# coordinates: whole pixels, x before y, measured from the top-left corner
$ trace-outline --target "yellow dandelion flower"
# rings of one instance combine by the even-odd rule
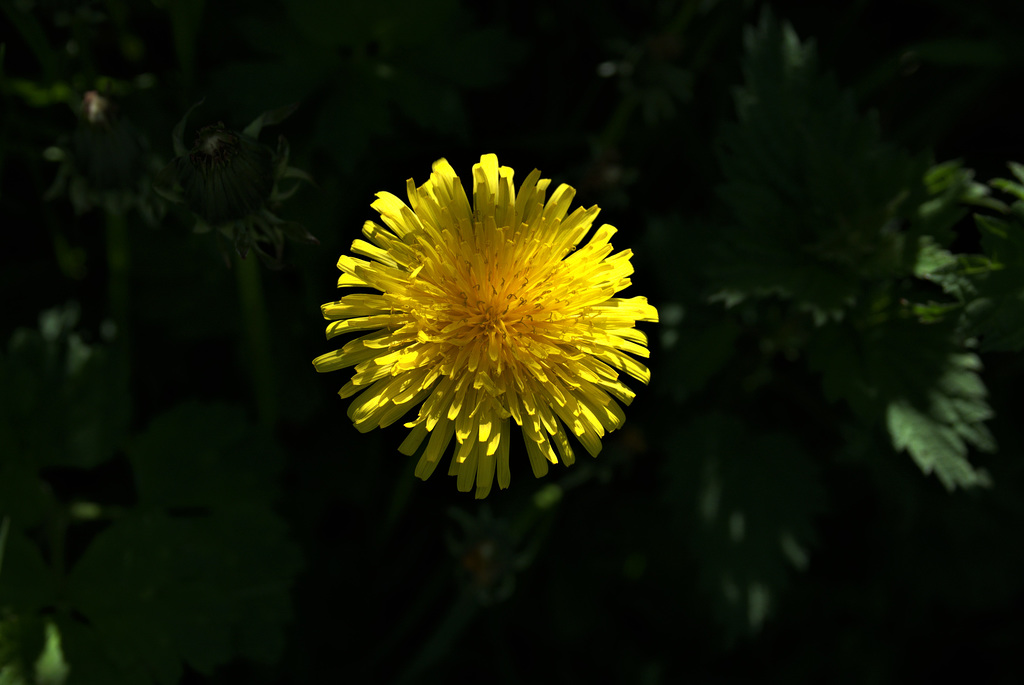
[[[621,298],[613,296],[630,285],[631,250],[612,253],[613,226],[601,225],[579,250],[600,209],[581,207],[567,215],[575,190],[562,184],[545,200],[550,181],[534,169],[515,193],[512,168],[499,166],[496,155],[487,154],[473,168],[472,206],[459,178],[445,159],[435,161],[430,179],[420,187],[407,180],[409,206],[390,193],[380,192],[372,204],[385,226],[368,221],[350,251],[368,259],[340,256],[338,287],[372,288],[373,294],[350,294],[322,306],[329,338],[357,330],[365,333],[312,362],[319,373],[354,366],[356,372],[338,394],[344,399],[358,393],[347,413],[361,433],[391,424],[422,403],[399,451],[412,456],[430,435],[414,473],[423,480],[433,472],[454,437],[456,444],[449,470],[461,492],[476,486],[476,498],[487,497],[495,477],[503,490],[510,482],[509,452],[512,420],[521,428],[534,475],[545,475],[549,463],[573,464],[575,457],[568,436],[570,432],[593,457],[601,450],[601,437],[624,424],[625,416],[619,403],[628,405],[636,395],[619,379],[619,370],[647,384],[650,371],[630,355],[648,357],[645,334],[635,329],[636,321],[658,321],[658,311],[643,297]]]

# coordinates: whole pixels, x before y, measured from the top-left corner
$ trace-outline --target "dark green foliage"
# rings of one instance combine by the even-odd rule
[[[103,346],[89,345],[74,329],[79,317],[77,304],[45,311],[40,317],[39,331],[21,329],[12,336],[0,361],[0,443],[5,446],[5,461],[14,469],[22,469],[28,462],[36,468],[52,466],[94,467],[109,459],[125,436],[130,408],[126,369],[118,358]]]
[[[910,217],[925,195],[921,180],[927,168],[927,160],[909,156],[881,142],[876,121],[858,114],[851,93],[841,91],[832,78],[820,74],[813,43],[802,44],[791,28],[765,15],[758,27],[745,31],[745,83],[735,94],[739,122],[723,126],[718,139],[722,168],[727,180],[718,190],[734,213],[737,224],[726,232],[729,251],[718,267],[723,300],[732,304],[751,296],[781,296],[812,315],[816,323],[842,319],[848,310],[864,303],[863,280],[898,276],[907,264],[907,243],[899,224]]]
[[[815,536],[812,520],[824,508],[825,494],[815,466],[803,448],[792,437],[780,433],[756,434],[735,417],[719,414],[698,416],[671,437],[680,450],[670,458],[666,495],[685,516],[678,522],[690,531],[688,549],[700,568],[701,588],[730,639],[758,632],[781,601],[792,578],[808,567]]]
[[[1021,198],[1008,209],[1012,216],[1008,220],[979,214],[974,217],[982,234],[982,246],[989,261],[988,268],[975,270],[972,281],[977,291],[976,298],[968,304],[967,316],[973,330],[982,337],[982,349],[989,351],[1021,351],[1024,347],[1024,187],[1017,192]],[[992,185],[1002,189],[1017,189],[1010,185],[993,181]],[[1014,172],[1020,173],[1018,166]]]
[[[155,419],[144,433],[132,441],[127,452],[133,468],[140,504],[146,507],[197,509],[237,508],[272,500],[278,492],[276,478],[284,463],[283,451],[267,436],[265,429],[258,428],[246,421],[242,409],[228,405],[189,403]]]
[[[64,652],[54,646],[53,666],[23,656],[44,653],[42,639],[26,648],[29,628],[42,635],[44,616],[58,610],[58,624],[47,629],[67,648],[76,683],[178,683],[185,663],[206,674],[236,655],[270,663],[278,658],[284,646],[283,624],[290,616],[289,588],[301,558],[284,524],[268,505],[278,496],[276,480],[285,458],[272,437],[246,420],[243,410],[226,405],[185,404],[158,418],[127,446],[128,460],[134,472],[138,507],[107,506],[103,503],[59,501],[47,476],[95,468],[115,456],[127,433],[127,387],[116,347],[87,345],[75,329],[79,314],[76,306],[44,312],[39,331],[18,330],[3,361],[5,399],[4,452],[0,461],[0,500],[4,517],[3,555],[0,567],[0,605],[6,613],[0,643],[13,653],[0,655],[0,669],[12,663],[11,684],[61,685],[40,675],[49,668],[59,675]],[[65,576],[62,544],[80,527],[99,516],[112,522],[93,538]],[[44,554],[37,539],[49,540]]]
[[[1017,421],[1024,411],[1024,165],[1017,98],[1024,5],[1008,0],[901,8],[877,0],[838,4],[639,0],[635,3],[470,3],[463,0],[90,3],[0,2],[0,267],[0,685],[280,685],[296,683],[667,683],[936,682],[963,671],[979,682],[1016,682],[1024,633],[1024,441]],[[335,298],[336,261],[370,218],[374,193],[425,181],[432,161],[444,156],[467,181],[471,164],[490,151],[515,169],[518,183],[536,166],[619,229],[614,248],[633,250],[634,284],[623,296],[645,295],[661,312],[649,335],[651,376],[598,456],[533,480],[518,435],[512,440],[512,486],[480,503],[459,496],[441,469],[424,484],[397,450],[404,428],[357,433],[335,393],[346,379],[316,375],[309,360],[326,351],[319,305]],[[193,236],[193,215],[153,194],[159,171],[189,151],[197,130],[220,122],[276,150],[280,194],[270,193],[275,271],[223,256],[258,248],[261,234],[241,230]]]
[[[124,672],[145,674],[146,682],[177,683],[181,677],[183,660],[200,672],[208,673],[237,654],[266,663],[278,659],[284,644],[283,622],[290,616],[288,591],[296,566],[296,554],[279,519],[262,507],[240,507],[220,513],[170,516],[159,512],[127,515],[98,536],[68,577],[68,591],[79,611],[102,636],[104,654]]]
[[[802,44],[790,28],[765,14],[758,28],[746,32],[746,83],[736,94],[739,124],[725,126],[719,139],[726,181],[720,191],[735,213],[737,224],[727,235],[731,246],[717,275],[726,285],[718,297],[732,305],[750,298],[779,297],[812,318],[805,340],[809,366],[821,374],[825,397],[844,400],[868,424],[886,423],[897,451],[907,450],[926,474],[934,471],[948,488],[984,483],[966,459],[969,445],[988,452],[996,448],[984,421],[992,417],[976,355],[965,353],[952,310],[970,306],[973,292],[965,274],[977,260],[955,256],[944,248],[953,240],[952,226],[964,215],[964,201],[995,206],[969,172],[952,163],[932,168],[882,144],[875,122],[856,113],[851,96],[818,72],[813,45]],[[920,280],[936,283],[952,298],[937,303]],[[975,271],[990,271],[982,260]]]
[[[492,87],[502,82],[525,48],[499,27],[468,27],[467,12],[454,0],[435,0],[427,4],[413,0],[391,0],[367,5],[326,0],[301,0],[287,4],[287,23],[279,17],[257,16],[247,22],[245,32],[252,47],[264,54],[286,53],[287,59],[227,65],[212,76],[215,89],[221,97],[236,98],[254,111],[278,105],[280,100],[268,100],[265,93],[289,94],[288,102],[322,96],[315,124],[318,141],[346,172],[353,171],[358,160],[411,122],[421,131],[464,139],[471,124],[466,113],[465,90]]]

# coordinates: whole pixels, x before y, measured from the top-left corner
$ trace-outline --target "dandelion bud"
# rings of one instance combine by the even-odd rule
[[[319,242],[301,225],[281,219],[273,212],[298,189],[298,182],[283,190],[280,186],[281,180],[312,181],[306,173],[288,165],[289,149],[283,137],[279,138],[276,150],[256,140],[263,126],[278,123],[295,110],[293,106],[263,113],[241,132],[232,130],[221,123],[204,127],[198,131],[191,149],[186,149],[183,143],[183,132],[190,109],[176,127],[172,135],[177,157],[161,174],[157,189],[163,197],[186,205],[197,218],[196,232],[207,232],[214,228],[224,237],[230,240],[241,257],[245,258],[251,248],[270,266],[280,266],[285,239],[315,244]]]
[[[269,148],[240,133],[228,129],[221,123],[199,129],[193,146],[188,155],[179,157],[176,163],[179,182],[183,189],[185,202],[189,209],[213,226],[243,218],[258,211],[266,203],[273,189],[275,172],[273,154]]]
[[[163,203],[151,194],[151,180],[159,162],[150,155],[145,139],[127,119],[119,115],[117,107],[110,98],[95,91],[85,92],[78,110],[78,122],[73,131],[63,135],[43,153],[45,159],[60,163],[53,184],[42,197],[46,200],[67,197],[78,215],[99,207],[112,214],[122,214],[135,207],[146,221],[155,224],[164,213]]]
[[[77,171],[82,175],[92,191],[106,191],[133,190],[137,187],[145,166],[144,147],[141,138],[129,121],[118,116],[115,106],[111,100],[95,91],[89,91],[83,96],[78,125],[73,138],[73,157]]]

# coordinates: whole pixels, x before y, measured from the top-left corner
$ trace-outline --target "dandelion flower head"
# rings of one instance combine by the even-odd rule
[[[457,489],[486,498],[496,477],[501,489],[509,486],[512,423],[520,427],[533,473],[543,477],[551,463],[573,464],[575,457],[569,433],[594,457],[600,452],[602,436],[624,424],[623,409],[636,395],[618,378],[621,371],[647,384],[650,371],[630,355],[648,357],[646,336],[634,327],[637,321],[658,321],[658,311],[643,297],[619,298],[614,295],[630,285],[631,250],[614,251],[609,241],[617,229],[603,224],[582,244],[600,210],[596,206],[568,211],[576,191],[562,184],[547,198],[548,181],[535,169],[515,192],[512,168],[499,166],[496,155],[487,154],[473,168],[472,204],[457,174],[444,158],[434,163],[430,179],[420,187],[407,180],[408,205],[390,193],[380,192],[372,204],[384,225],[368,220],[350,252],[365,258],[341,255],[339,287],[369,289],[323,305],[328,338],[357,331],[360,335],[312,362],[319,373],[355,366],[353,376],[338,394],[343,398],[355,395],[347,414],[361,433],[391,424],[420,406],[399,451],[413,456],[426,441],[414,473],[423,480],[430,476],[455,438],[449,474],[457,477]]]

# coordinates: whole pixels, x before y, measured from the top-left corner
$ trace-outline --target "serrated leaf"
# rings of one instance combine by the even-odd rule
[[[893,441],[894,448],[899,451],[906,450],[926,475],[933,472],[950,491],[958,487],[970,487],[987,484],[987,480],[974,469],[966,458],[968,450],[964,434],[956,426],[919,410],[905,400],[896,400],[889,405],[886,418],[887,426]]]
[[[1024,349],[1024,224],[1017,218],[1006,219],[976,214],[975,221],[982,235],[981,243],[985,258],[991,262],[992,268],[972,274],[972,283],[976,291],[976,298],[968,305],[965,316],[969,323],[968,328],[971,334],[980,337],[982,351],[1019,351]]]
[[[801,43],[790,27],[776,21],[766,12],[758,26],[746,32],[745,82],[736,95],[739,123],[723,127],[716,141],[726,181],[718,190],[736,217],[737,225],[725,233],[731,249],[715,270],[725,290],[746,292],[753,297],[777,296],[796,303],[819,323],[840,319],[861,294],[860,280],[891,277],[905,272],[905,246],[899,223],[908,219],[927,194],[922,180],[929,166],[924,158],[916,159],[882,144],[875,119],[858,115],[851,95],[839,89],[833,79],[819,72],[813,43]]]
[[[1020,183],[1006,179],[1000,178],[995,178],[989,182],[992,187],[1012,195],[1019,199],[1024,199],[1024,186]]]
[[[952,336],[956,322],[947,320],[925,323],[899,316],[899,307],[891,307],[880,312],[881,319],[874,325],[859,329],[848,326],[833,325],[817,331],[809,343],[809,365],[823,374],[823,387],[829,400],[844,399],[865,422],[872,424],[884,418],[896,451],[906,450],[925,473],[935,473],[948,488],[978,485],[985,481],[966,460],[969,446],[984,451],[995,450],[995,442],[984,423],[993,416],[986,400],[987,390],[979,375],[980,363],[976,355],[962,352]]]
[[[924,181],[929,196],[922,199],[915,212],[911,213],[907,230],[909,239],[919,244],[931,243],[940,247],[949,245],[954,237],[953,228],[967,213],[964,205],[984,206],[1001,210],[1006,204],[991,198],[988,186],[974,181],[974,170],[963,167],[961,160],[954,160],[932,166],[925,174]]]
[[[978,275],[990,271],[992,266],[987,259],[976,255],[956,255],[934,243],[930,236],[921,236],[917,256],[913,271],[915,277],[937,284],[942,288],[943,292],[954,297],[958,304],[964,304],[976,297],[977,293],[976,280]],[[942,307],[936,312],[938,320],[949,309]]]

